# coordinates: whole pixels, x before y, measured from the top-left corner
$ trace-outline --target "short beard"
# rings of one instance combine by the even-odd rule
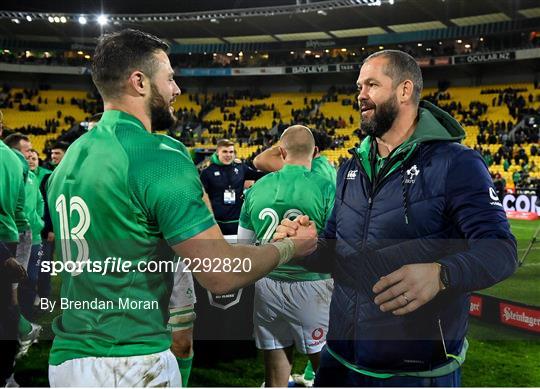
[[[391,128],[399,112],[398,102],[396,97],[392,95],[389,99],[375,107],[373,118],[370,120],[361,120],[361,128],[368,136],[380,138]]]
[[[156,86],[152,82],[151,87],[151,92],[148,112],[150,116],[152,131],[162,131],[171,129],[176,125],[177,119],[170,110],[170,106],[164,99],[159,92]]]

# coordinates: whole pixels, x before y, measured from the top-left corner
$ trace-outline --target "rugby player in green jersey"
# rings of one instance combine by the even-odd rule
[[[308,355],[316,371],[318,364],[320,351],[324,345],[328,324],[329,306],[333,285],[329,274],[313,273],[300,266],[292,264],[283,264],[255,284],[254,329],[257,348],[264,350],[265,368],[265,386],[282,387],[287,385],[292,366],[293,346],[300,352]],[[287,128],[281,138],[279,149],[285,164],[279,171],[270,174],[257,181],[247,193],[242,209],[238,234],[239,242],[259,242],[264,243],[270,240],[281,220],[285,218],[295,218],[300,215],[309,215],[316,225],[318,231],[322,230],[333,207],[335,192],[334,182],[311,170],[312,159],[315,151],[315,145],[313,135],[307,127],[298,125]]]
[[[10,147],[18,158],[23,170],[22,178],[24,183],[23,192],[19,196],[19,202],[22,202],[22,210],[19,206],[20,212],[16,212],[15,218],[19,231],[19,240],[16,251],[16,258],[23,267],[28,271],[34,238],[33,234],[39,231],[43,226],[41,217],[36,213],[38,205],[37,196],[41,197],[34,173],[30,171],[27,159],[31,154],[31,143],[29,137],[20,133],[13,133],[5,138],[4,143]],[[39,337],[42,329],[40,325],[31,322],[33,301],[30,296],[33,286],[29,280],[25,280],[22,284],[12,284],[16,291],[13,295],[16,308],[19,312],[19,338],[20,346],[17,355],[17,359],[27,354],[30,347]]]
[[[14,364],[18,341],[18,327],[19,315],[14,306],[12,283],[22,281],[26,278],[26,269],[15,259],[16,247],[19,240],[19,234],[16,219],[17,208],[20,206],[19,197],[21,190],[24,194],[23,170],[18,158],[12,150],[0,140],[0,175],[2,184],[0,188],[0,339],[2,339],[2,351],[0,355],[0,386],[6,386],[8,379],[14,382],[13,377]],[[3,130],[3,115],[0,110],[0,138]]]
[[[311,168],[313,172],[317,173],[331,181],[335,191],[336,181],[336,169],[321,152],[327,148],[330,141],[329,137],[320,131],[312,131],[315,141],[316,153],[312,161]],[[277,171],[283,167],[285,163],[280,150],[279,146],[274,146],[264,151],[255,157],[253,164],[259,170],[272,172]],[[302,374],[293,374],[292,377],[295,383],[302,386],[313,386],[315,375],[311,362],[309,360]]]
[[[217,294],[222,294],[253,282],[292,258],[312,252],[317,245],[315,224],[298,230],[298,239],[272,243],[257,247],[241,245],[231,246],[226,242],[202,198],[203,192],[197,171],[186,149],[172,138],[151,133],[152,129],[165,129],[174,125],[173,101],[180,94],[167,53],[168,45],[150,34],[129,29],[101,37],[93,57],[92,78],[104,101],[104,113],[98,125],[71,145],[60,164],[52,174],[48,184],[48,196],[58,252],[64,264],[86,265],[82,271],[62,272],[61,304],[66,308],[53,322],[55,337],[49,359],[49,378],[51,386],[180,386],[180,376],[174,356],[170,351],[171,333],[167,327],[169,316],[168,305],[173,284],[173,273],[164,271],[149,272],[151,263],[159,265],[166,254],[175,254],[185,259],[213,259],[211,268],[193,274],[204,287]],[[119,263],[121,258],[128,266],[101,273],[92,271],[98,264]],[[249,265],[234,271],[225,262],[235,258],[249,258]]]

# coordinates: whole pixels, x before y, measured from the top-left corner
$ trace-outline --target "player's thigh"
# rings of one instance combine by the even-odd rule
[[[287,304],[287,313],[290,319],[290,324],[297,350],[304,354],[314,354],[320,352],[326,341],[326,336],[328,328],[329,314],[329,308],[333,286],[333,282],[330,278],[329,280],[324,280],[301,282],[292,285],[291,294],[298,297]]]
[[[19,242],[16,249],[16,258],[19,263],[26,269],[27,269],[32,247],[32,237],[31,230],[28,230],[19,234]]]
[[[167,350],[162,352],[153,354],[127,357],[109,357],[101,358],[97,357],[79,358],[67,361],[57,366],[49,365],[49,380],[51,387],[154,387],[158,386],[167,387],[181,387],[181,380],[176,361],[172,353]]]
[[[293,344],[293,339],[288,325],[281,314],[283,297],[281,290],[280,282],[267,278],[263,278],[255,283],[255,293],[253,317],[255,339],[257,348],[264,350],[270,350],[281,349],[289,347]]]

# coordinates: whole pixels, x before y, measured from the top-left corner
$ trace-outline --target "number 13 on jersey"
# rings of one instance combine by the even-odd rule
[[[84,236],[88,230],[91,222],[89,210],[85,202],[81,197],[77,196],[72,197],[69,202],[69,213],[68,210],[66,197],[62,194],[56,199],[55,206],[59,216],[59,223],[60,237],[62,256],[64,262],[72,261],[71,242],[74,243],[77,249],[77,255],[75,262],[89,261],[89,249],[88,244]],[[71,221],[73,222],[74,211],[78,216],[78,224],[70,229]],[[73,277],[81,273],[79,272],[72,272]]]

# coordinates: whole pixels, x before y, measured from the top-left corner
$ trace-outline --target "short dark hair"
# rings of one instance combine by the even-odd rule
[[[164,41],[151,34],[132,29],[125,29],[121,31],[105,35],[99,38],[92,62],[92,79],[101,95],[105,99],[118,97],[124,89],[124,83],[132,72],[138,69],[147,75],[151,78],[155,72],[156,68],[156,60],[153,55],[160,50],[167,52],[170,46]]]
[[[314,138],[315,144],[315,145],[318,149],[320,153],[321,152],[329,148],[332,142],[331,138],[327,133],[320,130],[311,130]]]
[[[227,139],[222,139],[217,142],[217,148],[222,147],[228,147],[236,145],[231,141]]]
[[[61,149],[65,152],[69,148],[70,144],[66,142],[62,141],[57,141],[51,148],[51,150],[56,149]]]
[[[13,148],[19,149],[20,142],[23,140],[28,142],[30,141],[29,137],[21,133],[17,132],[12,134],[8,136],[4,139],[4,142],[8,147]]]
[[[423,89],[423,80],[421,70],[417,62],[411,55],[399,50],[384,50],[373,53],[363,61],[364,64],[373,58],[380,57],[386,58],[388,62],[382,71],[393,80],[394,89],[397,85],[406,80],[411,80],[413,83],[413,98],[416,103],[420,102],[421,93]]]

